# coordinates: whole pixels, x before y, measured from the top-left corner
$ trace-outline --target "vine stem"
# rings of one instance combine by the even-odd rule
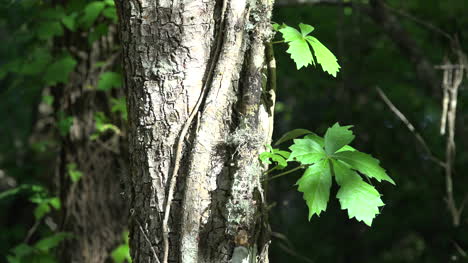
[[[285,41],[283,40],[278,40],[280,41],[275,41],[269,42],[272,44],[276,44],[285,43]]]
[[[278,169],[278,166],[276,166],[268,170],[263,173],[265,175],[267,175],[277,169]]]
[[[297,167],[282,173],[276,175],[269,178],[264,179],[263,181],[269,181],[274,179],[291,173],[303,168],[310,166],[311,165],[301,165]]]

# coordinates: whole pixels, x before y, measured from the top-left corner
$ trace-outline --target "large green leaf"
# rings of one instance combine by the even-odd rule
[[[100,1],[94,1],[87,4],[87,5],[84,10],[84,14],[81,18],[80,21],[81,23],[84,27],[86,29],[93,25],[96,20],[99,16],[101,12],[104,8],[106,5],[104,2]]]
[[[56,61],[48,67],[44,75],[44,81],[45,79],[47,85],[55,85],[58,83],[64,83],[68,82],[69,75],[74,69],[77,63],[77,62],[74,58],[69,55],[66,55]]]
[[[311,166],[307,169],[304,174],[297,182],[298,187],[298,191],[305,193],[303,196],[309,208],[309,221],[314,214],[317,214],[319,217],[321,212],[326,210],[328,201],[329,199],[331,183],[331,177],[329,165],[328,160],[324,160]]]
[[[288,161],[296,160],[302,164],[311,164],[316,163],[326,157],[326,154],[324,150],[317,142],[307,137],[303,139],[295,139],[294,144],[289,147],[291,151],[291,155],[289,156]]]
[[[62,241],[68,238],[71,238],[72,236],[70,233],[60,232],[53,235],[40,240],[34,244],[34,248],[38,249],[38,250],[46,252],[55,247]]]
[[[353,126],[341,126],[337,123],[335,123],[332,127],[328,128],[328,129],[324,137],[325,143],[325,151],[330,155],[334,153],[338,150],[342,148],[346,145],[352,142],[352,141],[355,137],[352,132],[353,131],[348,130]]]
[[[323,70],[331,75],[335,77],[340,68],[336,58],[331,51],[327,48],[316,38],[308,35],[310,33],[315,29],[311,26],[303,23],[299,24],[300,32],[294,28],[284,24],[276,29],[282,33],[284,41],[290,46],[286,52],[290,54],[295,63],[298,70],[303,67],[307,67],[309,65],[315,65],[315,61],[310,48],[314,49],[314,53],[317,63],[321,64]]]
[[[122,85],[122,77],[119,73],[113,72],[105,72],[100,75],[100,77],[98,83],[98,90],[102,90],[104,91],[109,90],[113,88],[120,88]]]
[[[64,34],[63,28],[60,22],[56,21],[46,21],[44,22],[43,22],[38,25],[36,33],[38,38],[43,40],[47,40],[55,36],[60,36]]]
[[[384,180],[389,182],[395,185],[393,179],[388,176],[383,168],[379,164],[379,160],[375,159],[370,155],[361,152],[355,151],[345,151],[341,152],[337,152],[331,156],[346,163],[356,170],[368,176],[369,177],[374,178],[378,181]]]
[[[319,40],[314,37],[310,36],[304,37],[307,41],[312,47],[314,51],[315,56],[317,60],[317,63],[321,65],[323,70],[324,71],[335,77],[340,68],[339,64],[337,63],[337,59],[331,51],[322,44]]]
[[[371,226],[373,220],[379,212],[379,207],[384,205],[377,190],[371,185],[363,181],[361,177],[357,173],[338,161],[333,161],[333,169],[335,173],[336,182],[340,185],[340,189],[337,194],[337,198],[339,199],[342,209],[348,209],[348,214],[350,219],[354,217],[359,221],[362,221],[369,226]]]
[[[309,46],[304,38],[303,34],[294,28],[292,27],[286,26],[278,30],[282,33],[285,42],[290,46],[286,52],[289,53],[296,64],[298,70],[311,64],[315,65],[315,63],[311,52]]]

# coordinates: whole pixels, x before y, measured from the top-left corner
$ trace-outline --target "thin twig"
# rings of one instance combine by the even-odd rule
[[[140,230],[148,243],[149,244],[157,263],[160,263],[159,259],[155,250],[151,242],[142,226],[137,218],[134,218],[137,223],[139,226]]]
[[[263,180],[264,182],[269,181],[274,179],[288,174],[298,170],[309,166],[310,165],[302,165],[297,167],[282,173],[276,175],[265,179]]]
[[[465,258],[468,257],[468,255],[466,251],[462,249],[458,243],[453,240],[452,241],[452,242],[454,245],[456,249],[460,254],[461,256]]]
[[[444,70],[444,75],[448,75],[448,81],[443,83],[443,88],[447,90],[449,95],[449,100],[447,114],[447,122],[448,134],[446,140],[446,162],[445,166],[446,184],[446,190],[447,194],[446,201],[452,217],[453,226],[458,226],[460,223],[461,211],[457,209],[453,193],[453,163],[455,158],[456,150],[455,137],[456,115],[458,89],[463,79],[464,68],[460,68],[456,69],[448,68]]]
[[[426,153],[433,162],[444,168],[446,164],[441,160],[433,155],[432,152],[427,144],[421,135],[416,131],[414,127],[411,123],[394,105],[388,98],[381,89],[377,87],[377,91],[379,95],[384,102],[390,109],[407,127],[410,131],[415,136],[417,140],[422,146]]]
[[[453,37],[448,33],[444,31],[438,27],[432,24],[414,16],[405,11],[391,7],[387,4],[384,4],[385,8],[394,13],[398,15],[406,18],[428,29],[429,30],[437,33],[452,41]]]
[[[285,242],[286,244],[280,243],[278,244],[280,247],[282,249],[287,253],[305,262],[310,263],[314,263],[314,261],[302,255],[301,255],[297,252],[295,250],[292,244],[286,236],[280,233],[275,232],[271,232],[272,236],[281,240]]]
[[[33,226],[29,229],[27,234],[23,242],[23,243],[27,244],[31,238],[32,236],[36,231],[38,227],[42,221],[42,219],[38,219],[40,220],[36,220]]]

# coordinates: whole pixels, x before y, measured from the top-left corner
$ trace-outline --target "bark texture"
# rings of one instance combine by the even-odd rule
[[[124,138],[125,130],[120,134],[110,132],[103,134],[96,139],[91,139],[92,134],[96,132],[95,119],[97,112],[102,112],[115,124],[123,128],[122,119],[118,118],[116,114],[111,113],[110,98],[123,96],[123,91],[115,90],[105,93],[96,89],[99,77],[102,72],[115,69],[119,54],[116,54],[115,49],[118,45],[115,27],[111,27],[108,35],[95,42],[92,47],[88,46],[87,37],[81,32],[71,33],[56,41],[56,48],[70,50],[78,62],[75,71],[71,74],[69,84],[54,87],[50,90],[54,96],[54,110],[58,117],[55,123],[59,123],[64,116],[73,116],[73,123],[68,133],[59,136],[61,141],[56,169],[57,185],[62,203],[61,217],[58,223],[59,230],[71,233],[75,237],[64,242],[61,248],[61,262],[82,263],[98,263],[109,262],[112,250],[123,243],[122,234],[126,228],[127,221],[126,210],[126,205],[121,195],[121,174],[125,172],[126,159],[125,161],[126,145]],[[69,172],[69,165],[75,165],[75,169],[83,174],[77,183],[72,181]],[[106,61],[102,67],[93,66],[100,61]]]
[[[265,56],[265,43],[271,38],[270,19],[273,0],[211,0],[207,1],[177,0],[116,0],[119,12],[129,114],[129,140],[131,172],[126,183],[128,187],[126,191],[130,201],[130,243],[134,262],[237,262],[248,257],[251,262],[267,262],[268,241],[265,205],[260,179],[263,170],[258,161],[258,155],[270,140],[272,117],[267,106],[262,103],[262,91],[267,63]],[[167,207],[171,209],[166,227],[164,219]],[[190,124],[187,136],[180,137],[183,129]],[[175,182],[174,195],[171,199],[171,182]],[[179,141],[182,147],[180,158],[177,157]],[[174,174],[174,167],[179,163],[181,168]]]

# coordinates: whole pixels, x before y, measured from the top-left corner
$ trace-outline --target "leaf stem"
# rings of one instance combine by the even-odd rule
[[[284,40],[280,40],[278,41],[272,41],[271,44],[276,44],[285,43],[285,41]]]
[[[269,178],[264,179],[263,181],[269,181],[276,178],[289,174],[298,170],[309,166],[310,165],[301,165],[297,167],[282,173],[276,175]]]
[[[277,169],[278,169],[278,166],[276,166],[264,172],[263,174],[266,175],[272,172]]]

